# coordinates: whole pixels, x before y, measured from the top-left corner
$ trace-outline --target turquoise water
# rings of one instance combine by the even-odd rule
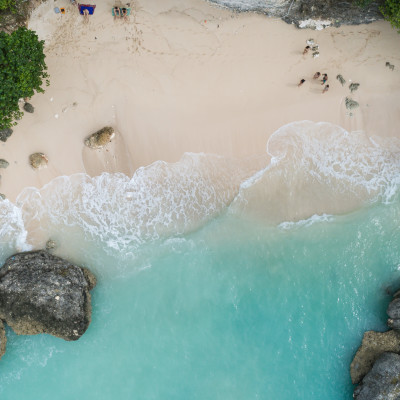
[[[80,213],[76,220],[70,216],[62,225],[55,210],[62,201],[50,205],[45,200],[47,216],[39,213],[39,218],[46,221],[36,232],[48,231],[61,245],[57,253],[93,270],[100,281],[92,293],[93,319],[88,331],[76,342],[68,342],[46,335],[19,337],[8,330],[7,351],[0,364],[0,398],[5,400],[60,399],[281,399],[351,400],[353,388],[349,377],[349,365],[366,329],[385,330],[386,319],[385,312],[391,293],[400,286],[400,202],[396,195],[389,201],[385,197],[343,214],[315,216],[296,223],[265,223],[265,212],[258,220],[244,211],[251,205],[255,195],[250,196],[245,206],[226,192],[214,198],[215,204],[229,202],[189,228],[179,233],[176,224],[169,232],[170,222],[160,230],[164,233],[156,237],[147,226],[140,241],[135,230],[129,238],[124,230],[123,250],[117,247],[118,233],[114,228],[107,231],[93,215]],[[26,204],[24,195],[19,200],[22,213],[16,212],[14,228],[15,246],[27,240],[20,228],[34,223]],[[241,186],[241,200],[250,187],[258,187],[263,180],[258,177],[256,185],[250,180]],[[1,262],[16,249],[3,242]],[[38,196],[29,192],[30,205],[34,204]],[[91,202],[78,197],[82,208]],[[280,169],[279,176],[284,176],[289,170]],[[124,211],[119,209],[119,225]]]

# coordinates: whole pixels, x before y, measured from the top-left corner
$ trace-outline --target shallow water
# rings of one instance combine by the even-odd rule
[[[368,141],[328,124],[301,123],[287,126],[269,141],[265,167],[256,162],[235,162],[204,155],[188,155],[178,164],[157,163],[137,172],[133,178],[107,174],[94,179],[79,175],[57,179],[41,191],[30,189],[21,194],[15,206],[5,201],[2,218],[11,228],[2,232],[1,262],[18,247],[43,244],[50,235],[60,243],[57,253],[93,270],[100,281],[93,291],[93,321],[85,335],[76,342],[68,342],[45,335],[19,337],[8,330],[7,352],[1,361],[0,394],[1,399],[99,399],[122,398],[155,399],[352,399],[349,365],[366,329],[385,330],[385,311],[392,292],[400,285],[400,205],[396,179],[398,168],[398,147]],[[331,212],[343,196],[342,215]],[[310,198],[320,212],[320,217],[307,207]],[[298,218],[286,219],[288,211]]]

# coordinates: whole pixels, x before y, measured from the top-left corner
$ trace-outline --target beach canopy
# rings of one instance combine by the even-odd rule
[[[79,11],[82,16],[84,14],[84,9],[88,10],[90,16],[91,15],[94,13],[94,8],[95,10],[96,5],[84,4],[78,4]]]

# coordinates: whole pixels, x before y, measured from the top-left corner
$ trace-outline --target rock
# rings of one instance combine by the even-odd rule
[[[4,320],[17,334],[29,335],[33,334],[46,333],[68,340],[78,340],[87,329],[91,320],[91,299],[89,291],[94,285],[96,280],[92,273],[88,270],[72,264],[43,250],[15,254],[7,259],[0,271],[0,319]]]
[[[389,318],[387,322],[389,327],[400,330],[400,299],[398,296],[399,292],[396,292],[393,297],[395,297],[394,298],[389,305],[387,311],[388,316],[389,314]]]
[[[6,336],[4,326],[1,320],[0,321],[0,360],[5,353],[6,349]]]
[[[35,169],[40,169],[46,167],[47,167],[48,161],[47,157],[42,153],[34,153],[29,156],[30,165]]]
[[[84,140],[85,145],[93,149],[98,149],[102,148],[106,145],[112,140],[115,135],[114,129],[111,127],[105,127],[100,130],[94,133]]]
[[[13,131],[11,128],[6,128],[8,129],[4,129],[0,130],[0,140],[4,142],[6,142],[8,138],[12,135]]]
[[[1,200],[5,200],[6,198],[6,196],[2,193],[0,193],[0,198]]]
[[[2,159],[0,159],[0,168],[6,168],[10,165],[9,164],[6,160]]]
[[[400,355],[388,352],[382,354],[375,363],[372,369],[364,378],[361,384],[354,390],[353,398],[357,400],[400,400]]]
[[[47,251],[49,251],[55,249],[57,247],[57,243],[54,240],[50,239],[46,242],[46,246],[45,246]]]
[[[34,113],[34,109],[33,105],[27,102],[26,102],[23,107],[24,111],[28,112],[29,113]]]
[[[371,331],[365,332],[361,345],[357,351],[350,367],[350,373],[353,384],[359,383],[363,378],[371,369],[374,363],[382,353],[387,352],[400,353],[400,333],[392,330],[383,333]]]

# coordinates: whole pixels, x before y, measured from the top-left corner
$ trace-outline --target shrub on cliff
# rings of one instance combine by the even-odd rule
[[[386,0],[384,4],[380,9],[386,20],[388,20],[394,28],[398,30],[399,34],[400,32],[400,1],[398,0]]]
[[[42,87],[43,79],[46,79],[46,85],[49,84],[46,64],[45,63],[45,56],[43,51],[44,41],[39,41],[37,35],[32,31],[22,27],[11,33],[0,32],[0,130],[8,128],[16,124],[15,120],[20,118],[24,114],[20,111],[18,101],[22,98],[30,98],[35,92],[45,92]]]

